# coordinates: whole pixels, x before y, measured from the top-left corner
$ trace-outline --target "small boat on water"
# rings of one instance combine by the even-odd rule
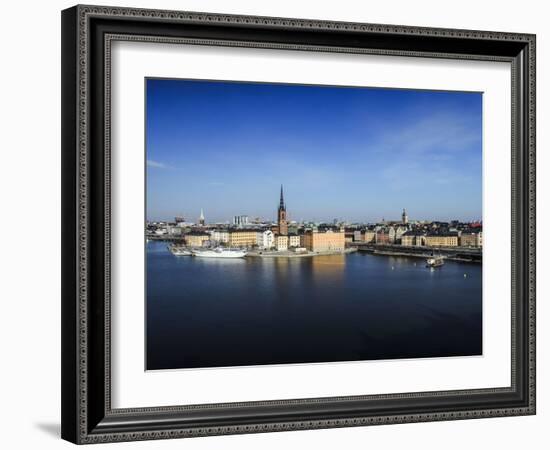
[[[439,267],[444,265],[444,257],[442,256],[435,256],[428,258],[426,261],[426,267],[431,267],[429,268],[435,267]]]
[[[217,248],[197,249],[192,251],[192,254],[197,257],[212,258],[241,258],[247,255],[246,250],[236,249],[221,248]]]
[[[171,245],[167,247],[173,255],[178,256],[191,256],[192,252],[188,249],[187,248],[182,246]]]

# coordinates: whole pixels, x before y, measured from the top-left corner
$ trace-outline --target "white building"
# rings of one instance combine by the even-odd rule
[[[228,243],[229,241],[229,230],[218,229],[216,230],[212,230],[211,233],[211,240],[220,243]]]
[[[395,240],[396,242],[400,240],[403,234],[408,231],[406,227],[402,226],[398,226],[396,229],[395,236]]]
[[[249,217],[246,215],[241,215],[239,216],[234,216],[233,220],[233,224],[236,226],[245,226],[249,224]]]
[[[266,230],[262,231],[258,231],[257,234],[257,244],[259,248],[264,249],[269,249],[273,248],[274,244],[274,235],[272,231],[270,230]]]
[[[289,240],[287,235],[277,235],[275,238],[275,246],[277,251],[284,251],[288,250],[288,246]]]
[[[288,247],[300,247],[300,236],[296,234],[292,234],[290,235],[289,236],[288,243]]]
[[[396,231],[394,227],[392,226],[390,226],[388,230],[389,240],[389,241],[391,244],[395,243],[396,237]]]

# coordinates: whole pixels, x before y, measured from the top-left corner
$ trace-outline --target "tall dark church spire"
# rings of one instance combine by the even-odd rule
[[[283,187],[281,184],[280,198],[280,202],[277,213],[278,229],[278,235],[288,235],[288,226],[286,212],[286,206],[284,202]]]

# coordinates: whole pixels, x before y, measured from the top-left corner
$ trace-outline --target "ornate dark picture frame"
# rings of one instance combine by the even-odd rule
[[[351,426],[535,414],[535,35],[523,34],[243,16],[89,6],[76,6],[62,12],[62,437],[75,444]],[[511,62],[512,69],[512,299],[511,386],[484,389],[253,402],[126,409],[111,408],[110,310],[110,47],[114,40],[134,40],[150,42],[285,49],[324,52],[338,52]]]

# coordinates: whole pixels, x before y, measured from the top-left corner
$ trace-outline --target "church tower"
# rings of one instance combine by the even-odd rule
[[[408,217],[405,209],[403,209],[402,218],[402,223],[406,225],[407,223],[408,225]]]
[[[284,202],[283,190],[283,186],[281,184],[280,199],[280,203],[278,209],[277,219],[278,225],[278,235],[288,235],[288,226],[286,212],[286,206]]]
[[[202,207],[201,210],[199,218],[199,224],[200,226],[204,226],[205,224],[205,219]]]

